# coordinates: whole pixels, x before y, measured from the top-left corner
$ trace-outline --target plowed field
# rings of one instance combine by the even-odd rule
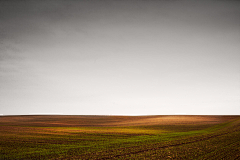
[[[240,159],[240,116],[190,116],[183,115],[179,116],[175,115],[161,116],[75,116],[38,115],[34,116],[0,116],[0,159]]]

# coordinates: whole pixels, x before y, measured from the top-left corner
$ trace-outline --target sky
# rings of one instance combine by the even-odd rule
[[[187,0],[85,0],[78,1],[74,0],[26,0],[22,1],[16,0],[1,0],[0,5],[0,115],[52,114],[81,115],[168,115],[179,114],[202,115],[240,115],[240,1],[228,0],[203,0],[199,1]]]

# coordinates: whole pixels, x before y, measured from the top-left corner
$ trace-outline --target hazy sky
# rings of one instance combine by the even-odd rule
[[[197,1],[191,0],[187,1],[181,0],[106,0],[44,0],[1,0],[0,5],[0,114],[8,115],[38,113],[56,113],[84,115],[89,114],[114,114],[141,115],[152,114],[156,115],[182,113],[191,114],[240,114],[240,1],[228,0],[201,0]]]

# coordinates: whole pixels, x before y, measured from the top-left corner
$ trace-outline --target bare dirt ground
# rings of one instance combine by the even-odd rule
[[[74,127],[81,126],[129,126],[152,125],[179,125],[177,124],[185,125],[190,124],[188,125],[207,124],[217,124],[229,121],[234,119],[240,117],[240,116],[226,116],[218,115],[220,116],[212,115],[169,115],[147,116],[86,116],[78,115],[80,116],[72,115],[28,115],[24,116],[4,116],[0,117],[0,125],[11,125],[42,126],[46,127],[47,126],[55,126],[64,127],[76,126]]]
[[[0,159],[145,159],[230,159],[239,158],[240,144],[240,116],[235,116],[211,115],[207,116],[201,115],[167,115],[145,116],[87,116],[81,115],[77,116],[69,115],[27,115],[23,116],[0,116]]]

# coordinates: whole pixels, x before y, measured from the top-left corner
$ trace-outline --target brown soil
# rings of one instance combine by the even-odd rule
[[[198,124],[217,124],[235,119],[240,117],[240,116],[215,116],[196,115],[198,116],[192,115],[170,115],[148,116],[88,116],[56,115],[33,115],[29,116],[0,116],[0,125],[10,125],[33,126],[45,126],[43,127],[49,126],[54,127],[52,126],[58,127],[87,126],[128,126],[151,125],[177,125],[181,124],[184,125],[189,124],[193,125]]]

